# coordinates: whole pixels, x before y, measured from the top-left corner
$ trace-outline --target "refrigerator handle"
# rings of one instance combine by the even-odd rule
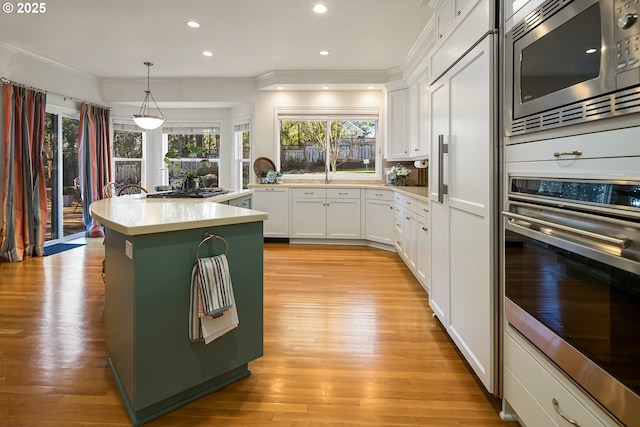
[[[437,195],[439,204],[444,202],[444,195],[448,193],[448,186],[444,182],[444,165],[443,167],[444,159],[444,154],[448,152],[448,144],[444,144],[444,135],[440,134],[438,137],[438,191]]]

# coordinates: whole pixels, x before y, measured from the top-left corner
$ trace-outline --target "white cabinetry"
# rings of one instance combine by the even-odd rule
[[[494,321],[494,263],[495,242],[494,172],[496,138],[494,126],[494,87],[492,77],[492,39],[486,37],[431,86],[431,119],[432,131],[429,176],[431,255],[430,305],[466,359],[489,392],[494,390],[494,360],[493,347],[495,326]]]
[[[531,426],[567,426],[571,425],[565,418],[573,419],[580,427],[598,427],[618,425],[592,403],[589,409],[582,403],[589,401],[586,397],[581,401],[576,398],[577,395],[585,395],[570,382],[533,347],[520,338],[507,333],[505,337],[504,348],[504,393],[509,405],[516,413],[524,425]]]
[[[394,209],[395,226],[394,227],[394,245],[398,253],[409,268],[419,281],[425,290],[428,292],[428,279],[427,275],[429,262],[429,250],[430,244],[428,230],[428,219],[429,215],[428,204],[413,197],[395,192],[394,197],[395,204]]]
[[[430,134],[429,121],[429,111],[430,107],[428,77],[426,71],[420,78],[410,86],[410,139],[409,156],[413,159],[418,158],[422,159],[429,155]]]
[[[416,268],[415,275],[427,293],[430,293],[429,284],[429,265],[430,261],[429,257],[430,247],[429,224],[429,219],[428,204],[424,202],[418,202],[417,219],[417,224],[416,234],[417,232]]]
[[[436,19],[440,19],[440,11],[443,15],[442,20],[443,24],[449,22],[449,27],[443,32],[443,37],[438,40],[429,60],[429,81],[433,82],[461,57],[479,40],[495,28],[495,2],[488,0],[466,0],[462,1],[442,0],[442,2],[434,2],[437,15]]]
[[[252,203],[252,209],[269,213],[268,219],[264,221],[263,230],[264,237],[289,238],[289,188],[274,186],[272,187],[259,187],[253,188]]]
[[[321,188],[309,188],[301,189],[295,188],[293,192],[292,203],[292,223],[291,238],[320,239],[360,239],[360,189],[334,188],[327,189]]]
[[[386,159],[395,160],[408,158],[409,154],[409,148],[410,120],[409,116],[410,106],[410,98],[409,89],[392,90],[388,94],[388,126],[386,146]]]
[[[389,190],[379,190],[367,189],[365,195],[366,204],[365,215],[365,226],[366,240],[368,240],[389,245],[394,245],[394,220],[393,197],[393,192]]]
[[[424,72],[409,88],[393,90],[388,93],[388,128],[385,158],[389,160],[401,160],[422,159],[428,156],[430,136],[429,127],[429,98],[428,73]]]

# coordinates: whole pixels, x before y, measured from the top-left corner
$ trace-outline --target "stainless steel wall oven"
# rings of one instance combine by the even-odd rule
[[[506,129],[507,135],[515,135],[636,112],[640,111],[640,25],[638,18],[640,6],[636,0],[548,0],[518,23],[507,33],[505,47],[507,88]]]
[[[505,310],[508,323],[534,345],[611,414],[627,426],[640,426],[640,181],[584,179],[523,176],[509,176],[506,208],[503,213],[505,226]]]

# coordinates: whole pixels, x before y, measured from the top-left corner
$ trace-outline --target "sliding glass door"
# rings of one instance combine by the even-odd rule
[[[82,236],[85,230],[83,220],[78,161],[78,131],[79,119],[69,114],[47,113],[45,119],[45,128],[44,163],[48,209],[46,235],[45,239],[46,243],[63,241]]]

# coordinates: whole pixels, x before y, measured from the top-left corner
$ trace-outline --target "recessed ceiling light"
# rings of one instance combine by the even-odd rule
[[[213,56],[213,53],[210,51],[204,51],[203,50],[202,55],[209,57]]]
[[[321,54],[319,55],[325,56],[329,55],[329,51],[323,50],[319,52]]]
[[[369,91],[370,90],[374,89],[374,86],[368,86]]]
[[[323,86],[322,88],[323,90],[327,90],[330,88],[327,86]]]
[[[284,87],[280,86],[278,86],[277,89],[280,90],[284,90]]]
[[[199,28],[200,26],[200,24],[198,22],[194,21],[188,21],[187,24],[189,27],[194,28]]]
[[[322,4],[316,4],[313,8],[313,10],[315,13],[322,14],[326,12],[328,10],[326,6]]]

